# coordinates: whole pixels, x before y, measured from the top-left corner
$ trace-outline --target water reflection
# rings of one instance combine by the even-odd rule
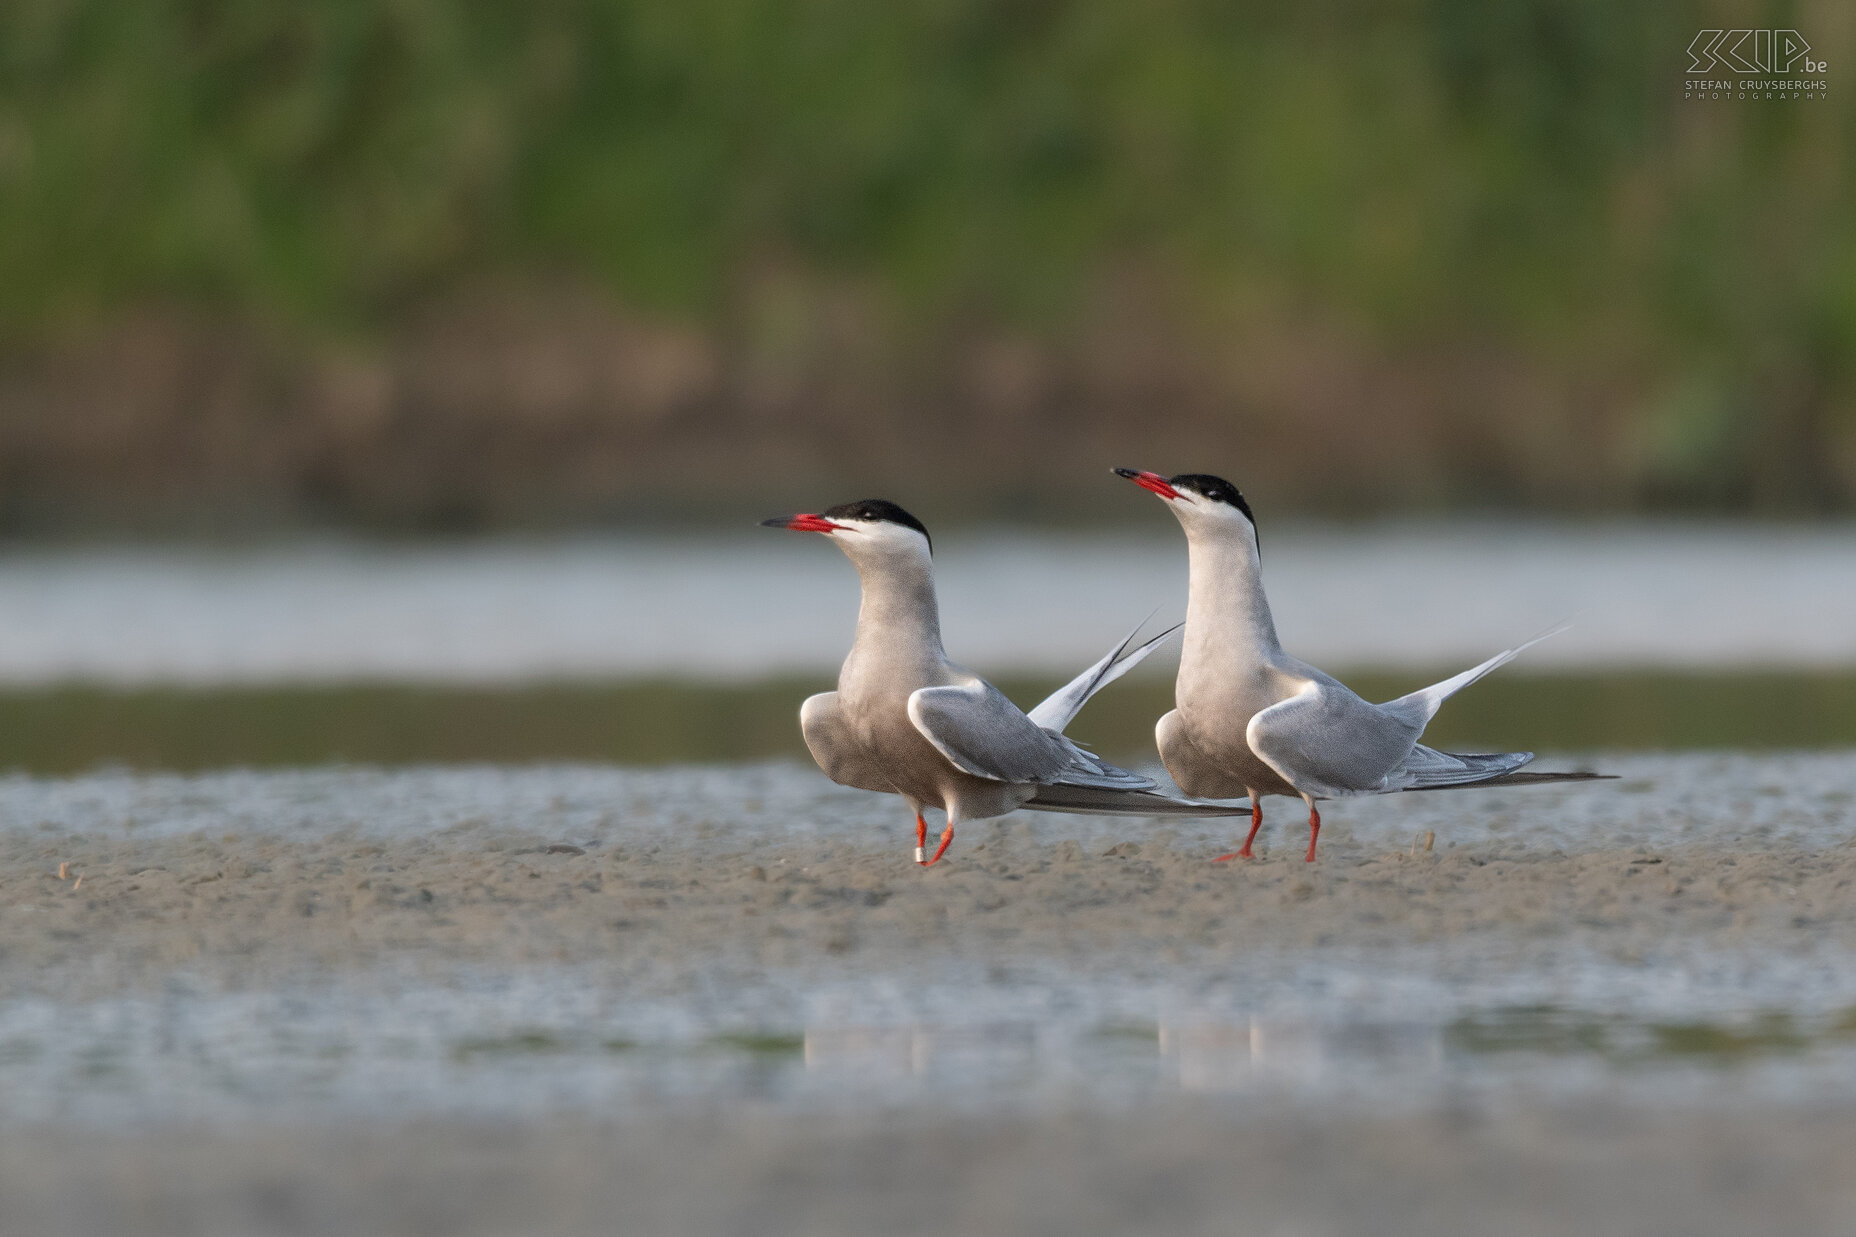
[[[1254,1018],[1243,1024],[1202,1023],[1159,1027],[1159,1054],[1176,1068],[1178,1086],[1190,1092],[1226,1092],[1262,1085],[1323,1086],[1347,1075],[1397,1071],[1408,1081],[1415,1075],[1438,1072],[1445,1065],[1445,1041],[1440,1027],[1415,1023],[1363,1023],[1331,1025],[1305,1021]]]
[[[1750,1098],[1847,1098],[1856,1084],[1856,1011],[1834,1010],[1808,1016],[1774,1009],[1713,1018],[1638,1018],[1615,1011],[1528,1004],[1443,1011],[1443,1020],[1351,1020],[1263,1014],[1245,1018],[1187,1015],[1156,1023],[1005,1019],[976,1022],[816,1022],[797,1030],[751,1025],[670,1032],[623,1025],[602,1014],[506,1021],[510,1009],[450,990],[450,1015],[394,1024],[389,1006],[370,1013],[309,1004],[270,1007],[233,996],[204,997],[159,1015],[173,1023],[164,1036],[148,1008],[127,1003],[65,1008],[39,1001],[0,1010],[0,1120],[65,1118],[109,1124],[182,1111],[201,1118],[258,1116],[284,1105],[334,1116],[468,1113],[504,1117],[548,1111],[613,1112],[639,1107],[752,1103],[797,1109],[936,1103],[1024,1112],[1081,1104],[1122,1106],[1176,1091],[1223,1097],[1273,1096],[1371,1109],[1452,1102],[1468,1094],[1629,1095],[1646,1103],[1717,1100],[1725,1083]]]
[[[961,1078],[1000,1075],[1022,1079],[1032,1077],[1053,1053],[1040,1051],[1038,1028],[1029,1022],[1005,1022],[970,1026],[935,1026],[916,1024],[903,1027],[857,1026],[810,1026],[804,1034],[804,1063],[806,1070],[821,1077],[844,1080],[946,1077]]]
[[[969,1025],[814,1025],[804,1031],[802,1059],[808,1086],[841,1089],[904,1083],[933,1083],[938,1089],[1029,1088],[1052,1083],[1125,1084],[1210,1094],[1289,1089],[1338,1096],[1423,1092],[1461,1083],[1567,1079],[1569,1070],[1607,1075],[1699,1065],[1712,1069],[1812,1058],[1823,1064],[1856,1053],[1856,1011],[1806,1019],[1773,1010],[1723,1019],[1656,1020],[1545,1004],[1485,1008],[1441,1023],[1415,1020],[1339,1021],[1260,1016],[1237,1021],[1202,1018],[1152,1024],[1110,1023],[1082,1033],[1020,1021]]]

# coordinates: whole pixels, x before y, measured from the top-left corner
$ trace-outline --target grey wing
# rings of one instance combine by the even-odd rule
[[[1058,784],[1139,789],[1152,788],[1151,780],[1107,764],[1068,740],[1038,725],[999,691],[981,679],[959,685],[917,689],[909,698],[908,713],[915,726],[955,767],[973,776],[1009,783]]]
[[[1332,797],[1377,793],[1390,789],[1385,780],[1408,759],[1423,729],[1368,703],[1338,683],[1317,680],[1309,682],[1299,693],[1256,713],[1247,725],[1246,738],[1252,751],[1300,792]]]
[[[1436,789],[1474,784],[1511,773],[1533,760],[1532,752],[1469,754],[1444,752],[1418,744],[1387,780],[1387,790]]]
[[[1053,786],[1039,786],[1033,798],[1020,806],[1030,810],[1100,815],[1211,817],[1225,817],[1249,814],[1251,807],[1250,802],[1216,803],[1184,799],[1151,790],[1087,787],[1060,784]]]
[[[862,747],[855,742],[841,710],[836,691],[810,696],[800,708],[801,729],[807,746],[819,767],[836,783],[866,790],[894,793],[894,789]]]

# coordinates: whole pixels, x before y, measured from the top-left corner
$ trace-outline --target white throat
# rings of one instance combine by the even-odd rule
[[[1181,670],[1186,675],[1189,666],[1234,663],[1251,665],[1272,659],[1281,650],[1260,575],[1260,557],[1254,530],[1247,522],[1220,520],[1184,520],[1189,552],[1189,591]]]
[[[900,660],[940,663],[944,658],[932,561],[925,544],[917,551],[887,547],[879,549],[853,549],[848,543],[844,548],[859,572],[862,590],[858,621],[851,659]]]

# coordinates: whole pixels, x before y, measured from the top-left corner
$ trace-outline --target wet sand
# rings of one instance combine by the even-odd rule
[[[182,838],[157,843],[56,845],[27,836],[0,843],[1,991],[82,999],[161,988],[176,967],[211,989],[262,985],[281,975],[356,972],[423,959],[454,966],[597,965],[611,982],[649,991],[729,974],[819,968],[895,973],[953,958],[965,967],[1137,968],[1148,962],[1215,970],[1257,953],[1345,948],[1353,955],[1402,946],[1472,942],[1479,953],[1518,955],[1591,949],[1616,957],[1770,951],[1780,956],[1856,947],[1856,850],[1745,849],[1711,844],[1566,852],[1392,849],[1329,837],[1317,864],[1301,861],[1302,830],[1255,862],[1212,865],[1205,845],[1153,840],[1088,849],[1072,840],[1045,842],[1018,820],[958,844],[936,870],[918,871],[901,845],[778,841],[719,853],[658,845],[571,852],[518,836],[441,840]]]
[[[681,1232],[1832,1233],[1856,1223],[1856,846],[1856,761],[1811,756],[1611,758],[1623,782],[1337,805],[1313,866],[1294,812],[1274,810],[1258,862],[1211,865],[1238,823],[1179,826],[1019,815],[964,831],[940,868],[916,869],[890,803],[828,787],[798,766],[698,771],[478,770],[4,780],[0,799],[0,1220],[16,1232]],[[1512,1033],[1516,1010],[1559,1010]]]
[[[412,963],[495,968],[595,964],[610,982],[669,992],[724,976],[831,970],[853,975],[901,974],[938,964],[1090,974],[1164,966],[1212,972],[1259,956],[1468,946],[1463,955],[1536,959],[1584,950],[1615,958],[1833,954],[1856,947],[1856,761],[1829,754],[1788,757],[1618,757],[1596,762],[1627,774],[1620,782],[1402,796],[1330,806],[1317,864],[1302,862],[1307,833],[1298,805],[1271,798],[1256,861],[1212,864],[1248,821],[1145,822],[1022,813],[965,828],[938,868],[917,869],[894,801],[834,787],[797,764],[691,771],[495,770],[14,779],[0,793],[13,818],[0,840],[0,994],[84,999],[160,988],[177,969],[208,989],[241,988],[308,973],[355,975]]]

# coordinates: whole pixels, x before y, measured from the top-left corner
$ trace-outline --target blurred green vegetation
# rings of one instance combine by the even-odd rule
[[[1311,320],[1420,352],[1443,341],[1470,355],[1520,353],[1633,413],[1618,445],[1650,498],[1731,507],[1822,509],[1847,505],[1856,433],[1856,203],[1844,12],[1833,4],[1614,3],[1609,0],[1395,0],[1369,5],[1087,0],[317,0],[9,0],[0,7],[0,337],[29,343],[155,299],[338,338],[366,339],[447,290],[514,271],[589,274],[624,305],[704,328],[747,330],[776,352],[809,310],[742,292],[764,270],[792,268],[870,290],[881,313],[920,323],[972,316],[1032,334],[1058,332],[1092,293],[1135,271],[1213,339],[1248,323]],[[1797,27],[1835,67],[1827,100],[1685,102],[1686,47],[1701,27],[1721,24]],[[1437,450],[1496,490],[1530,441],[1525,426],[1499,442],[1448,442]],[[1527,407],[1489,414],[1526,422]]]
[[[1628,1017],[1608,1016],[1550,1005],[1500,1007],[1456,1020],[1445,1029],[1446,1040],[1454,1051],[1465,1054],[1528,1053],[1547,1055],[1596,1055],[1624,1065],[1655,1065],[1686,1058],[1727,1066],[1769,1056],[1794,1054],[1849,1040],[1853,1026],[1849,1010],[1835,1019],[1800,1019],[1785,1011],[1768,1011],[1751,1018],[1679,1022],[1643,1021]]]
[[[1840,92],[1818,106],[1704,107],[1680,98],[1686,46],[1719,6],[1566,0],[1407,0],[1371,6],[943,0],[871,5],[853,0],[328,0],[301,6],[251,0],[11,0],[0,12],[0,300],[14,329],[154,291],[265,306],[324,322],[363,323],[474,267],[554,262],[597,270],[631,301],[693,315],[714,311],[741,263],[785,256],[874,274],[908,300],[935,305],[973,297],[1038,320],[1058,312],[1101,265],[1140,257],[1201,277],[1216,295],[1235,277],[1283,278],[1392,324],[1417,328],[1441,318],[1587,336],[1587,312],[1641,330],[1644,316],[1690,346],[1805,329],[1804,346],[1847,342],[1856,308],[1856,248],[1847,178],[1850,111]],[[1832,9],[1774,3],[1736,20],[1807,27]]]
[[[231,766],[298,766],[337,762],[376,764],[577,761],[647,764],[807,757],[796,720],[799,701],[830,683],[795,680],[736,687],[670,682],[491,689],[380,686],[118,691],[74,687],[0,693],[0,768],[59,775],[115,764],[142,769],[197,770]],[[1563,750],[1721,748],[1778,749],[1856,745],[1856,675],[1701,675],[1632,673],[1614,676],[1511,676],[1487,681],[1452,701],[1427,732],[1427,743],[1459,750]],[[1070,732],[1107,755],[1136,762],[1153,760],[1151,723],[1172,705],[1170,681],[1134,678],[1116,686],[1114,707],[1085,710]],[[1392,698],[1427,680],[1420,676],[1359,675],[1348,681],[1372,699]],[[1000,685],[1022,704],[1032,703],[1057,684],[1006,680]]]

